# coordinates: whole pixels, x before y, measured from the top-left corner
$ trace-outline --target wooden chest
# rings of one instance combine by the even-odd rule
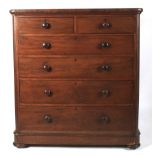
[[[18,147],[24,147],[32,145],[95,146],[125,146],[131,148],[137,148],[139,144],[138,117],[139,79],[139,36],[140,14],[143,9],[80,9],[74,10],[67,9],[65,10],[12,10],[10,11],[13,16],[14,54],[15,82],[15,103],[16,125],[14,144]]]

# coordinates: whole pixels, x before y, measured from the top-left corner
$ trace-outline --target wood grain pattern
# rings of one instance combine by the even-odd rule
[[[132,33],[136,31],[136,16],[120,16],[114,15],[116,16],[87,16],[77,17],[77,32],[80,33]],[[108,27],[103,27],[103,23],[104,24],[107,23],[111,25]]]
[[[64,54],[93,54],[114,55],[133,55],[134,53],[134,43],[133,45],[134,40],[134,36],[132,35],[81,35],[75,35],[73,36],[54,36],[50,37],[46,36],[39,37],[41,36],[20,36],[19,39],[19,54],[25,54],[23,55],[33,54],[37,55],[41,54],[44,55],[48,55],[57,54],[55,55]],[[102,49],[101,44],[105,42],[111,43],[109,48],[103,48]],[[50,43],[51,47],[47,49],[43,48],[43,43],[45,42]]]
[[[17,33],[25,34],[23,33],[43,34],[47,34],[52,33],[50,34],[59,33],[73,33],[73,18],[66,17],[66,18],[48,18],[29,18],[19,17],[21,18],[17,18],[19,32]],[[48,29],[42,27],[42,24],[45,23],[45,22],[49,24],[49,28],[46,28]]]
[[[98,81],[78,81],[52,80],[29,80],[31,81],[25,80],[20,80],[20,102],[24,103],[25,104],[65,104],[69,105],[76,104],[78,105],[83,104],[87,104],[88,107],[90,103],[91,104],[95,105],[94,106],[98,104],[103,105],[128,105],[133,104],[133,100],[134,84],[130,81]],[[108,90],[110,92],[107,95],[103,93],[104,90]],[[51,91],[50,95],[45,94],[45,90]]]
[[[36,57],[21,57],[19,60],[19,76],[22,77],[38,77],[55,78],[83,78],[94,79],[94,78],[98,79],[115,80],[115,79],[120,80],[118,79],[126,80],[130,80],[134,78],[133,57],[121,57],[110,57],[90,56],[68,56],[66,57]],[[106,71],[101,67],[105,65],[109,65],[112,69],[110,71]],[[49,72],[43,68],[46,64],[47,65],[52,68]],[[125,70],[123,69],[126,68]]]
[[[133,109],[129,107],[125,108],[126,107],[120,108],[104,107],[105,108],[94,110],[96,109],[77,109],[73,107],[62,108],[52,107],[53,108],[45,107],[32,107],[28,108],[24,107],[26,108],[19,108],[20,116],[19,120],[20,124],[20,130],[31,131],[61,131],[65,132],[74,131],[109,131],[113,132],[122,131],[127,131],[131,134],[133,131],[135,122],[131,121],[134,119],[134,109]],[[105,120],[102,120],[103,115],[109,117],[109,121],[105,124]],[[51,122],[47,122],[44,118],[48,114],[51,118]]]

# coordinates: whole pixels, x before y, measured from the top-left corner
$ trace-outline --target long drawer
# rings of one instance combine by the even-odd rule
[[[79,131],[88,131],[107,132],[116,132],[120,131],[121,134],[123,134],[123,131],[129,132],[130,134],[134,131],[135,127],[135,120],[134,122],[135,114],[135,110],[131,107],[102,107],[99,109],[94,108],[96,107],[91,108],[69,107],[36,107],[30,106],[32,107],[20,107],[17,113],[21,115],[18,119],[18,126],[21,131],[42,131],[59,132],[63,131],[64,133],[74,131],[74,132]]]
[[[134,61],[133,57],[116,57],[108,56],[110,57],[92,56],[88,56],[84,55],[86,56],[64,56],[42,57],[20,57],[19,60],[19,76],[22,77],[37,77],[64,78],[87,78],[92,79],[96,78],[97,79],[114,80],[118,79],[131,80],[134,78]]]
[[[67,36],[21,36],[20,35],[18,44],[19,50],[19,54],[25,54],[23,55],[29,54],[42,55],[46,55],[57,54],[55,55],[64,54],[93,54],[114,55],[133,55],[134,53],[134,35],[75,35],[73,36],[69,35]]]
[[[58,105],[63,104],[69,105],[70,104],[75,104],[79,105],[83,104],[88,105],[120,105],[126,105],[133,104],[134,98],[133,94],[134,92],[134,83],[131,81],[82,81],[54,80],[20,80],[20,102],[26,104],[54,104]]]

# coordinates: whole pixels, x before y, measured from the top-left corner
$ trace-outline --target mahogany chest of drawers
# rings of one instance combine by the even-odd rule
[[[14,144],[18,147],[24,147],[32,145],[41,145],[98,146],[125,146],[131,148],[137,148],[139,144],[138,117],[139,79],[139,38],[140,16],[142,9],[100,9],[54,10],[10,10],[13,17],[14,53],[15,81],[15,103],[16,125]]]

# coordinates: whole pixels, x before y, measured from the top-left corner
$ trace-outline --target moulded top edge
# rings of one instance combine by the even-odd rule
[[[14,9],[10,10],[10,13],[14,15],[39,15],[44,14],[51,15],[49,14],[54,15],[78,15],[82,14],[80,15],[89,14],[97,14],[95,15],[100,14],[139,14],[144,10],[141,8],[121,8],[109,9],[105,8],[107,9]]]

